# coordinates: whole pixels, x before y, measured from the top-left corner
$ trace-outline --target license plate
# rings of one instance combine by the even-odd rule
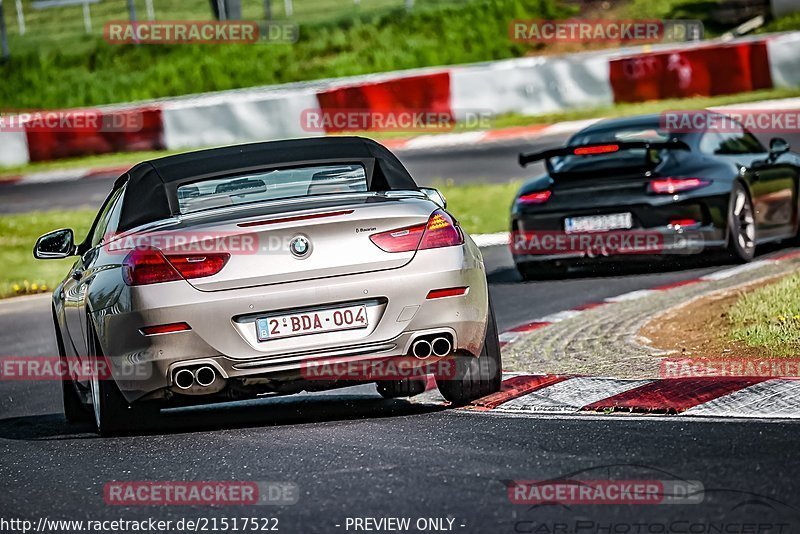
[[[581,232],[604,231],[620,229],[630,229],[633,225],[632,213],[620,213],[618,214],[613,214],[594,216],[572,217],[565,219],[565,231],[569,233],[572,232]]]
[[[289,314],[256,319],[257,336],[259,341],[310,334],[344,330],[366,328],[368,324],[366,306],[362,305],[310,312]]]

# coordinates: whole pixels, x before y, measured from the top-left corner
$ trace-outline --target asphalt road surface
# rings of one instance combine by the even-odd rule
[[[543,165],[532,165],[524,169],[517,164],[517,156],[522,151],[531,151],[559,145],[567,139],[563,136],[547,136],[531,142],[498,143],[423,151],[416,150],[397,153],[420,185],[430,185],[440,180],[451,179],[461,182],[482,182],[499,183],[514,179],[523,179],[536,176],[543,170]],[[0,183],[0,214],[57,209],[69,209],[81,207],[99,207],[111,188],[116,176],[101,176],[72,181],[60,181],[12,185]]]
[[[420,185],[432,185],[441,180],[453,180],[459,183],[479,182],[490,183],[502,183],[512,179],[527,179],[540,175],[544,167],[540,162],[522,169],[516,161],[520,152],[532,152],[562,145],[569,136],[558,134],[526,140],[505,141],[426,150],[397,151],[397,155]],[[103,176],[71,181],[48,182],[14,185],[0,183],[0,215],[4,214],[55,209],[68,209],[82,207],[99,207],[117,176]],[[785,138],[796,150],[800,148],[800,134],[785,134]],[[758,134],[759,138],[765,146],[769,143],[769,135]]]
[[[110,520],[117,519],[204,520],[240,517],[277,518],[280,532],[355,532],[346,522],[368,517],[452,518],[455,532],[607,533],[615,532],[709,532],[748,532],[747,525],[757,521],[768,532],[800,532],[799,464],[792,450],[800,435],[797,423],[744,421],[688,421],[675,418],[604,416],[529,418],[468,413],[399,401],[384,401],[368,386],[312,395],[300,395],[165,412],[150,433],[101,440],[87,427],[66,425],[60,410],[59,385],[54,382],[0,382],[0,517],[29,519]],[[609,296],[701,275],[723,266],[705,264],[684,268],[611,271],[599,277],[578,272],[561,281],[525,283],[518,280],[503,247],[486,250],[492,293],[501,330],[536,317]],[[148,480],[292,482],[300,488],[298,504],[280,507],[122,507],[106,505],[102,493],[107,482]],[[580,471],[589,480],[685,480],[699,482],[704,489],[701,503],[674,505],[522,505],[509,502],[506,481],[567,478]],[[6,355],[54,355],[47,296],[0,302],[0,345]],[[731,531],[704,530],[721,526]]]
[[[285,397],[168,411],[149,433],[101,440],[87,427],[66,425],[61,413],[58,384],[51,382],[0,381],[0,531],[14,531],[1,520],[85,520],[144,519],[170,520],[228,518],[277,518],[278,532],[355,532],[354,519],[398,517],[411,518],[411,532],[443,532],[430,524],[415,528],[419,518],[453,519],[449,532],[510,532],[566,534],[659,533],[800,533],[800,464],[794,455],[800,428],[792,422],[691,420],[665,417],[614,416],[524,417],[470,413],[401,401],[383,401],[369,385],[323,394]],[[708,262],[575,272],[563,280],[521,283],[503,246],[484,250],[500,330],[549,314],[614,295],[695,277],[727,266]],[[102,492],[109,481],[286,481],[299,485],[299,502],[290,506],[226,507],[122,507],[106,505]],[[673,505],[520,505],[509,501],[507,481],[556,479],[572,477],[594,480],[674,480],[699,482],[704,489],[701,503]],[[34,356],[55,354],[47,296],[0,302],[0,354]],[[405,158],[409,167],[427,168],[430,174],[455,176],[504,180],[518,171],[502,163],[519,148],[507,146],[487,151],[447,151]],[[48,206],[63,200],[70,206],[68,188],[102,187],[86,180],[53,192],[53,183],[38,191],[49,199]],[[15,202],[2,191],[2,210]],[[74,526],[46,531],[73,532]],[[170,532],[194,529],[172,525]]]

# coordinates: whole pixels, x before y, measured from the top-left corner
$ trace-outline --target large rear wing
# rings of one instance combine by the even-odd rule
[[[524,167],[533,162],[550,159],[550,158],[576,155],[577,156],[597,155],[614,153],[625,150],[639,149],[652,150],[682,150],[689,151],[690,147],[687,143],[677,140],[671,140],[669,141],[656,141],[652,142],[644,141],[628,141],[613,143],[599,143],[569,146],[560,148],[550,149],[541,152],[525,154],[521,153],[519,156],[519,164]]]

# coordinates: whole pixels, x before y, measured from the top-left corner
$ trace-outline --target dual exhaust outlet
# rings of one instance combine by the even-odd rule
[[[196,384],[201,387],[209,387],[218,379],[217,372],[212,366],[205,365],[192,370],[188,368],[183,368],[176,371],[174,375],[174,382],[177,387],[182,390],[187,390]]]
[[[449,338],[441,336],[435,337],[423,337],[413,342],[411,349],[411,354],[418,359],[426,359],[431,356],[443,357],[449,355],[453,349],[453,345]]]

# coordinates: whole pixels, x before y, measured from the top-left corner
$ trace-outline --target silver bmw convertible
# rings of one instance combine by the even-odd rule
[[[70,422],[94,420],[101,435],[122,432],[156,417],[160,408],[302,392],[373,383],[384,398],[407,397],[423,392],[430,375],[446,400],[459,405],[499,390],[501,377],[500,350],[481,252],[450,213],[437,190],[418,187],[400,161],[382,145],[368,139],[341,137],[267,142],[199,151],[142,162],[117,179],[85,239],[76,244],[72,230],[61,229],[40,237],[33,253],[39,259],[77,257],[67,277],[54,291],[52,312],[59,352],[68,374],[62,382],[65,415]]]

